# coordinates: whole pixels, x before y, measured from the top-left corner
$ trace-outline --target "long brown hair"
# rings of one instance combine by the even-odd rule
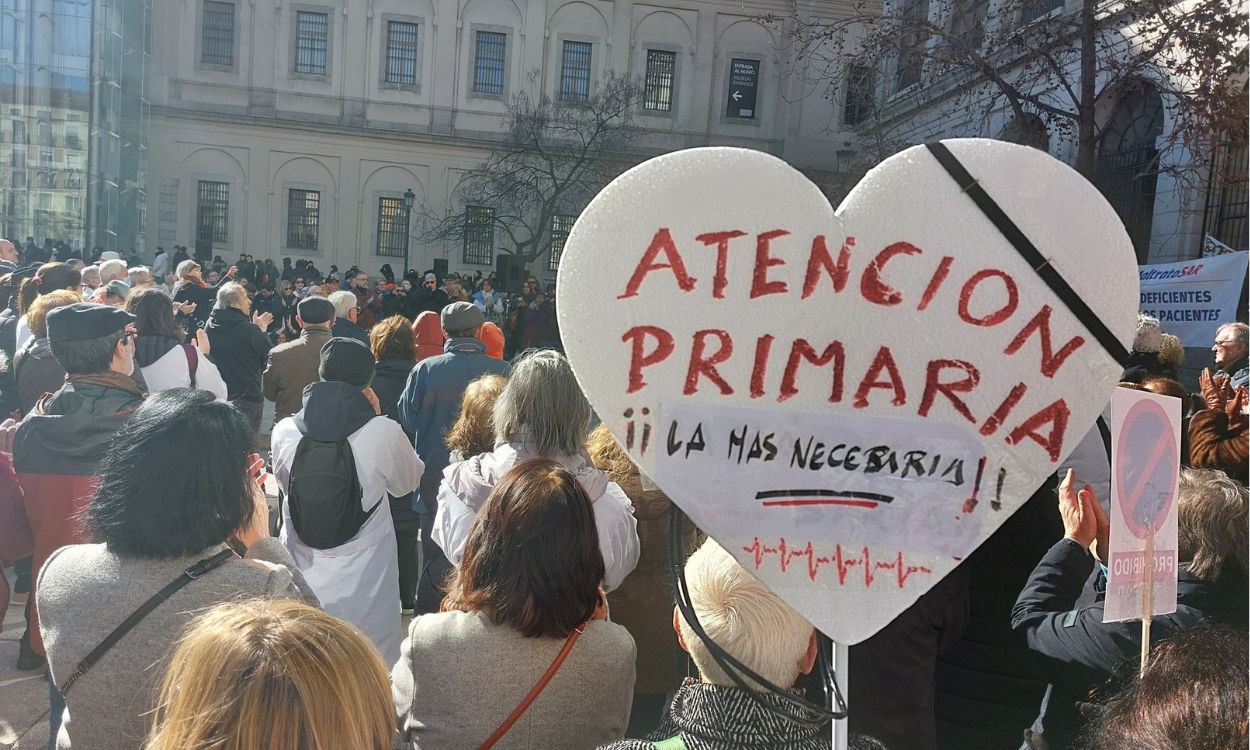
[[[467,458],[491,451],[495,442],[492,414],[496,400],[506,385],[507,379],[499,374],[486,374],[471,382],[464,392],[458,417],[448,431],[445,442],[450,451],[458,451],[462,457]]]
[[[218,605],[193,621],[179,643],[164,677],[145,750],[182,750],[186,748],[221,750],[337,750],[342,747],[363,750],[390,750],[395,733],[389,676],[376,649],[356,628],[313,607],[286,599],[235,602]]]
[[[499,480],[476,519],[464,548],[464,556],[441,608],[445,611],[483,612],[496,624],[509,625],[528,637],[563,637],[590,618],[599,601],[599,586],[605,573],[591,501],[574,474],[548,458],[533,458],[518,463]]]
[[[18,313],[24,315],[37,296],[53,291],[63,289],[73,289],[78,290],[82,280],[81,273],[68,264],[59,262],[44,263],[38,270],[34,276],[23,280],[18,291]]]

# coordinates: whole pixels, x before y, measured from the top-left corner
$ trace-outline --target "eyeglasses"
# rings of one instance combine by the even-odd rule
[[[1225,347],[1237,344],[1237,340],[1229,340],[1221,341],[1217,340],[1214,342],[1214,346],[1219,347]]]

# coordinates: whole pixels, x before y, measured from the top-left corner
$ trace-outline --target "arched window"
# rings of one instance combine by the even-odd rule
[[[1163,129],[1163,108],[1160,95],[1152,85],[1142,82],[1127,88],[1122,92],[1100,141],[1095,173],[1095,183],[1120,216],[1134,245],[1139,263],[1145,262],[1149,248],[1153,218],[1158,172],[1158,158],[1157,141]]]

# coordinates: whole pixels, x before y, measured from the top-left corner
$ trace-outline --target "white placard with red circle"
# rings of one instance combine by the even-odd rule
[[[1143,589],[1147,580],[1152,581],[1151,614],[1168,614],[1176,611],[1178,571],[1178,513],[1177,496],[1180,460],[1181,401],[1176,398],[1128,389],[1116,389],[1112,397],[1112,471],[1109,551],[1106,555],[1108,577],[1103,622],[1109,622],[1143,618]],[[1154,571],[1147,576],[1147,546]]]

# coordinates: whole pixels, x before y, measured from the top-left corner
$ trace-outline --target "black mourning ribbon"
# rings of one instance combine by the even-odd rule
[[[1017,251],[1050,289],[1114,360],[1123,365],[1127,364],[1129,352],[1112,333],[1027,237],[942,142],[925,143],[928,150],[960,187],[961,191],[970,197],[979,209]]]

